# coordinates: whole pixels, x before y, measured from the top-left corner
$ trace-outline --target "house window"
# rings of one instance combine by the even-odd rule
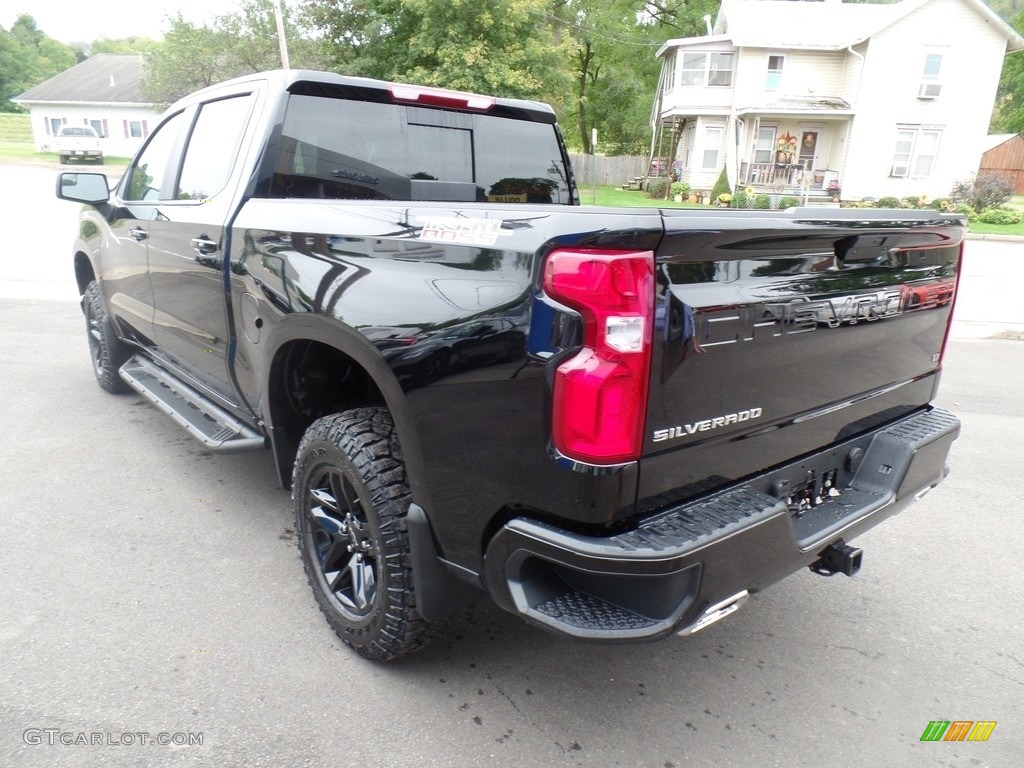
[[[142,121],[128,121],[128,131],[127,136],[133,138],[144,138],[143,124]]]
[[[731,53],[712,53],[710,56],[710,68],[708,81],[708,85],[715,86],[731,86],[733,70],[733,64],[735,55]]]
[[[665,93],[671,90],[675,87],[676,76],[677,58],[676,53],[674,53],[667,59],[665,67],[664,89]]]
[[[685,147],[684,166],[690,170],[693,166],[693,150],[695,142],[695,127],[692,126],[686,130]]]
[[[778,90],[781,86],[783,68],[785,59],[785,55],[768,55],[768,61],[766,83],[766,90]]]
[[[776,127],[760,127],[757,132],[755,147],[754,160],[755,163],[768,163],[773,162],[777,129]]]
[[[692,52],[683,54],[680,78],[680,86],[731,86],[735,57],[734,53],[710,52]]]
[[[107,127],[106,120],[90,120],[89,123],[101,138],[105,138],[107,135]]]
[[[897,132],[897,137],[890,176],[894,177],[927,178],[932,175],[934,168],[942,133],[941,129],[910,126],[899,126]]]
[[[940,77],[942,62],[942,53],[930,52],[926,54],[920,86],[918,93],[918,98],[925,99],[933,99],[938,97],[941,92],[941,87]]]
[[[55,136],[59,134],[60,130],[64,123],[64,120],[59,118],[50,118],[49,120],[50,134]]]
[[[719,160],[720,150],[724,134],[724,128],[710,126],[705,128],[704,146],[702,162],[702,170],[717,170],[719,167]]]

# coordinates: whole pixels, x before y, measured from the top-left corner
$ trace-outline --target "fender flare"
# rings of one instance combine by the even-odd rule
[[[296,313],[285,316],[270,330],[265,348],[266,363],[260,384],[261,399],[260,408],[271,443],[283,487],[290,487],[290,473],[283,471],[295,457],[282,454],[285,448],[273,424],[271,401],[271,382],[277,367],[275,361],[282,347],[294,341],[313,341],[332,348],[345,355],[363,369],[379,390],[392,417],[402,447],[407,476],[412,494],[417,503],[429,509],[430,499],[425,467],[422,461],[422,451],[411,410],[404,392],[386,360],[367,338],[352,327],[325,315]]]

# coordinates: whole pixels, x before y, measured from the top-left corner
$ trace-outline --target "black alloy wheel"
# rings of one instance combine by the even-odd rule
[[[327,466],[322,468],[311,483],[309,513],[312,524],[310,529],[313,549],[326,589],[336,600],[340,609],[356,619],[365,617],[370,611],[377,592],[379,551],[368,531],[368,521],[357,494],[344,474],[335,467]]]

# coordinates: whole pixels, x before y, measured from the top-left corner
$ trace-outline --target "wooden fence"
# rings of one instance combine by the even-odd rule
[[[581,187],[596,185],[620,186],[638,176],[645,176],[649,161],[645,156],[623,156],[609,157],[598,155],[587,155],[579,153],[569,153],[577,183]]]

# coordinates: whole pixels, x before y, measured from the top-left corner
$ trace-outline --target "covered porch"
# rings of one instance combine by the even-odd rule
[[[797,110],[793,104],[737,111],[737,186],[751,187],[756,194],[774,194],[831,199],[841,197],[844,164],[853,116],[847,103],[838,99],[821,99],[814,102],[801,102]]]

